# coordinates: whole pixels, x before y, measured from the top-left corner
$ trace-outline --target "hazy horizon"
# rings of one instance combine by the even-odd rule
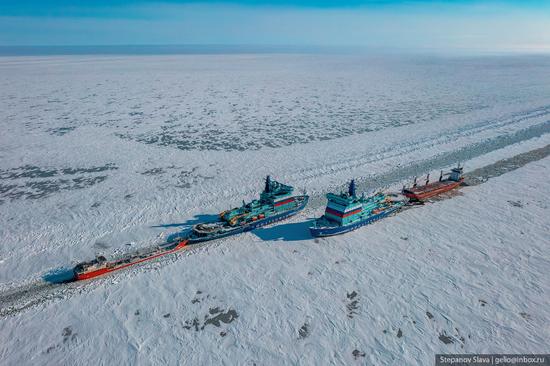
[[[491,1],[468,0],[410,1],[398,0],[350,0],[341,2],[325,0],[234,0],[230,1],[146,0],[85,1],[75,4],[67,0],[23,0],[16,3],[0,4],[0,47],[39,46],[125,46],[212,45],[229,47],[312,48],[351,48],[414,52],[461,53],[548,53],[550,49],[550,3],[542,1],[495,0]]]
[[[461,49],[447,50],[424,48],[426,49],[402,48],[378,48],[343,46],[339,46],[255,45],[221,44],[160,44],[156,45],[140,44],[123,44],[119,45],[12,45],[8,46],[0,45],[0,57],[19,56],[95,56],[106,55],[135,56],[207,55],[271,54],[333,54],[367,56],[430,56],[453,57],[490,57],[501,56],[518,57],[522,56],[549,57],[550,53],[530,50],[509,50],[505,51],[470,49]]]

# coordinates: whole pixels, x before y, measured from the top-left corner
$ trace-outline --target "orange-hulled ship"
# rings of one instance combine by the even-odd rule
[[[94,260],[77,264],[74,268],[74,280],[76,281],[88,279],[103,275],[107,273],[119,270],[147,261],[181,250],[188,244],[188,240],[187,239],[177,242],[167,243],[151,248],[144,249],[140,251],[128,254],[120,258],[112,260],[108,260],[103,256],[99,256]]]
[[[462,177],[463,169],[459,164],[457,167],[452,169],[451,172],[444,174],[442,170],[438,182],[429,183],[429,173],[426,180],[426,184],[421,186],[416,184],[416,177],[412,187],[406,188],[404,186],[402,193],[412,201],[422,201],[445,192],[455,189],[462,183],[464,178]],[[448,176],[445,179],[444,176]]]

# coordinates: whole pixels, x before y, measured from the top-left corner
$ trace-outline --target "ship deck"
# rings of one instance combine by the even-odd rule
[[[455,181],[445,180],[447,181],[436,182],[430,183],[426,185],[414,187],[407,188],[404,190],[415,194],[420,194],[440,189],[453,184],[460,183]]]

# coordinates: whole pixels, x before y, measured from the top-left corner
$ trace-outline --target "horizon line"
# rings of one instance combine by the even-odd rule
[[[469,53],[475,55],[550,55],[550,48],[522,47],[503,49],[492,49],[468,47],[449,49],[440,49],[436,47],[380,47],[361,45],[320,45],[306,44],[302,45],[294,44],[237,44],[209,43],[163,44],[147,44],[61,44],[39,45],[0,45],[0,56],[42,56],[81,55],[157,55],[202,54],[291,53],[351,53],[373,52],[377,53],[432,54],[460,54]]]

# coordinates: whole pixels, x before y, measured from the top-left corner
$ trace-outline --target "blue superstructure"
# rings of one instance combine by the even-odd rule
[[[391,196],[381,193],[368,197],[357,197],[356,192],[355,183],[352,179],[347,193],[334,194],[329,192],[327,195],[327,204],[324,215],[315,221],[314,225],[310,229],[311,234],[316,237],[329,236],[345,233],[379,220],[397,211],[404,205],[403,201],[394,201]]]
[[[252,230],[265,225],[288,218],[300,211],[307,205],[309,197],[306,195],[292,196],[293,187],[274,181],[268,176],[265,183],[265,187],[259,198],[243,205],[220,213],[218,221],[213,223],[204,223],[195,225],[191,233],[188,237],[190,244],[222,238]]]
[[[305,208],[308,201],[308,196],[297,196],[296,199],[297,204],[294,209],[281,212],[262,219],[239,226],[233,227],[223,226],[222,230],[215,230],[221,227],[216,223],[212,224],[213,230],[209,235],[196,235],[194,231],[189,238],[189,243],[192,244],[226,237],[253,230],[260,227],[279,221],[289,218]],[[204,229],[208,224],[203,224],[202,228]]]

